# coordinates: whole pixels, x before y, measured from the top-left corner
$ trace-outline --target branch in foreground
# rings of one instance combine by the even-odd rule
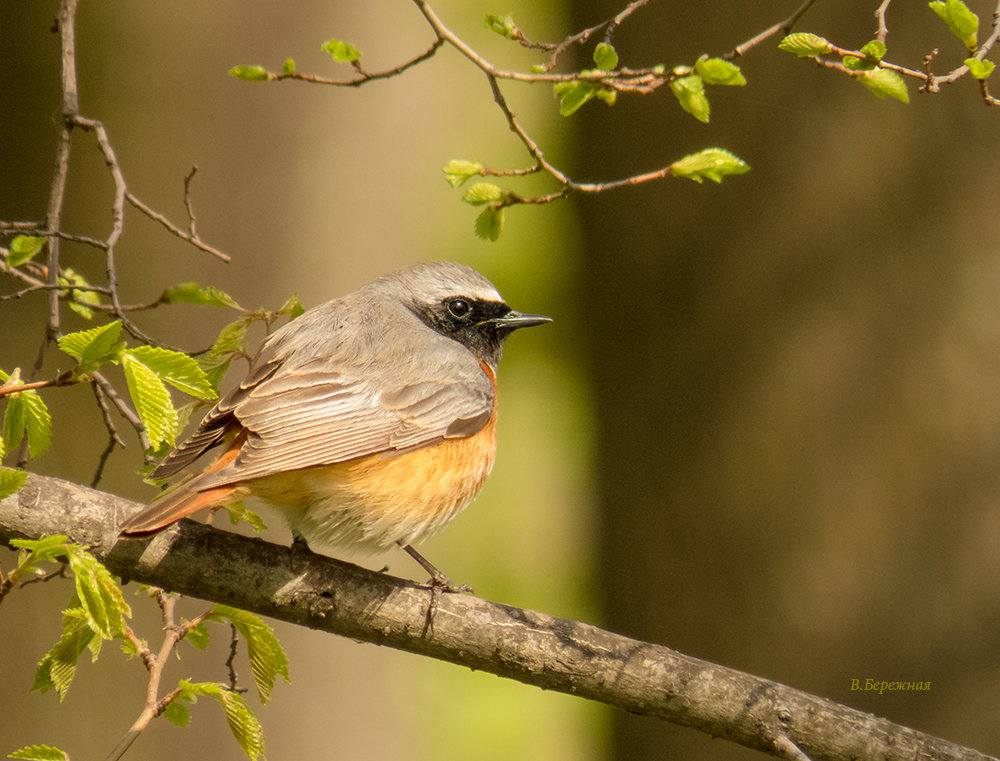
[[[185,521],[150,540],[117,540],[116,524],[140,507],[124,499],[54,478],[31,475],[20,492],[0,501],[0,541],[59,533],[88,546],[114,574],[192,596],[232,605],[281,620],[432,657],[541,687],[584,697],[700,730],[776,756],[787,757],[794,747],[814,761],[944,759],[959,761],[989,761],[991,757],[772,681],[687,656],[660,645],[638,641],[586,624],[491,602],[465,594],[435,594],[421,585],[338,561]]]

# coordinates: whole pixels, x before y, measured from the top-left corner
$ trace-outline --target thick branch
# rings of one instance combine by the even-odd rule
[[[784,758],[795,747],[814,761],[941,759],[987,761],[986,755],[762,678],[686,656],[660,645],[638,641],[582,623],[486,601],[467,594],[433,594],[426,587],[348,564],[185,521],[150,540],[118,540],[115,526],[139,506],[120,498],[57,479],[30,475],[24,489],[0,502],[0,540],[60,533],[89,546],[115,574],[195,597],[220,602],[293,623],[433,657],[544,688],[573,694],[694,728]]]

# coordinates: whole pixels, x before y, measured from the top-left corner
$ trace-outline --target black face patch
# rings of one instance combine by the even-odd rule
[[[439,302],[419,304],[415,311],[426,324],[439,333],[464,345],[478,358],[495,368],[499,360],[503,342],[511,330],[493,322],[511,313],[511,308],[505,303],[457,295],[443,299]]]

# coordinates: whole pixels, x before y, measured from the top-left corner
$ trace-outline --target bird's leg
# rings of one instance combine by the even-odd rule
[[[464,592],[471,593],[471,588],[466,585],[459,587],[455,586],[448,578],[447,576],[410,545],[406,545],[400,544],[403,550],[407,552],[424,570],[430,574],[430,586],[434,588],[438,588],[448,592]]]

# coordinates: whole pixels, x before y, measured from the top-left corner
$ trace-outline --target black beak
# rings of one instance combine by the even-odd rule
[[[546,316],[534,314],[523,314],[512,310],[504,316],[490,319],[483,322],[510,331],[520,328],[534,326],[552,322],[552,318]]]

